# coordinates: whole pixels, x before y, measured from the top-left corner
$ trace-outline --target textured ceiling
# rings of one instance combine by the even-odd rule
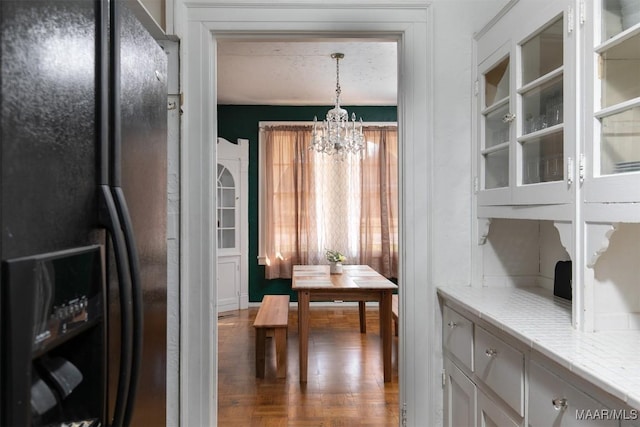
[[[330,105],[334,103],[336,86],[336,62],[330,55],[336,52],[344,53],[345,57],[340,62],[341,104],[346,105],[397,105],[397,43],[393,40],[368,39],[346,40],[331,39],[295,41],[286,40],[266,40],[224,39],[217,42],[217,68],[218,104],[276,105]]]

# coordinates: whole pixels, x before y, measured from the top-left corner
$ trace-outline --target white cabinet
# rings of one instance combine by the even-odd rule
[[[489,313],[478,312],[463,314],[443,301],[443,320],[463,319],[471,324],[467,326],[474,331],[473,335],[457,335],[459,345],[452,348],[473,349],[474,371],[462,365],[460,359],[452,356],[451,345],[446,343],[447,338],[443,336],[444,362],[444,425],[448,427],[474,426],[481,427],[526,426],[530,427],[615,426],[633,426],[640,423],[638,410],[631,408],[618,398],[596,386],[590,376],[580,376],[559,364],[550,356],[534,349],[534,341],[520,335],[511,335],[506,327],[486,323]],[[443,322],[444,331],[449,327]]]
[[[476,427],[476,388],[472,381],[446,357],[444,362],[445,370],[444,403],[444,427]]]
[[[535,361],[531,361],[529,368],[529,398],[528,403],[529,427],[592,427],[619,426],[619,421],[613,416],[609,416],[611,410],[598,401],[579,390],[564,379],[550,371]]]
[[[248,308],[248,200],[248,139],[239,139],[237,145],[223,138],[218,138],[217,151],[216,199],[217,203],[216,210],[217,216],[216,229],[218,254],[217,265],[217,308],[218,312]]]
[[[640,0],[520,0],[510,2],[492,22],[476,36],[476,98],[474,164],[476,199],[475,211],[478,246],[472,248],[475,281],[483,286],[495,279],[482,269],[494,259],[511,259],[511,253],[493,253],[491,248],[484,245],[496,219],[554,222],[568,256],[554,261],[572,261],[573,307],[572,326],[583,331],[640,329],[640,289],[637,285],[637,263],[612,260],[606,253],[640,254],[640,242],[615,238],[619,230],[630,230],[635,236],[640,226],[640,10]],[[540,271],[535,284],[553,284],[553,276]],[[510,282],[523,280],[522,268],[515,268]],[[541,240],[538,254],[548,253]],[[605,271],[623,271],[612,276]]]
[[[479,205],[533,205],[567,203],[571,201],[574,182],[572,165],[575,158],[576,123],[575,98],[577,80],[575,76],[576,38],[573,20],[573,0],[543,2],[521,1],[513,4],[503,17],[478,37],[476,47],[478,59],[476,90],[478,117],[478,165],[476,169],[476,184]]]

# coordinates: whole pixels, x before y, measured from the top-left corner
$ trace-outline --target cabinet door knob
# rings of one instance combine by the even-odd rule
[[[511,123],[516,117],[516,115],[512,113],[508,113],[504,115],[502,119],[503,123]]]
[[[559,411],[563,411],[567,409],[568,405],[568,402],[566,398],[556,398],[552,400],[552,404],[553,404],[555,410]]]
[[[497,354],[498,353],[496,349],[491,348],[487,348],[485,351],[486,356],[489,357],[495,357]]]
[[[456,322],[450,321],[447,325],[452,329],[456,327],[457,326],[458,326]]]

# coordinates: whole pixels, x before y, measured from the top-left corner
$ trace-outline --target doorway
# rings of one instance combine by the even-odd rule
[[[182,76],[186,111],[183,139],[190,142],[182,147],[182,159],[188,188],[183,197],[183,232],[191,238],[183,245],[184,265],[181,282],[193,286],[184,286],[181,296],[181,312],[190,314],[183,320],[181,363],[182,380],[181,397],[182,421],[187,425],[215,425],[216,349],[215,311],[210,303],[215,299],[216,266],[209,262],[216,254],[215,239],[205,231],[210,229],[215,205],[210,199],[213,192],[212,167],[216,152],[210,143],[216,136],[215,44],[218,36],[240,35],[291,34],[313,36],[368,37],[397,37],[399,41],[399,80],[400,176],[400,251],[402,255],[400,270],[401,289],[400,300],[400,372],[402,419],[427,421],[437,416],[436,388],[434,379],[439,375],[437,364],[420,361],[422,351],[437,346],[435,334],[425,332],[425,325],[432,325],[437,306],[429,269],[430,214],[429,207],[430,163],[433,139],[429,131],[432,115],[429,58],[431,54],[427,24],[431,21],[429,6],[422,4],[404,6],[372,4],[354,7],[306,3],[302,5],[266,5],[249,8],[229,3],[208,5],[195,4],[186,8],[188,23],[184,56],[190,61]]]

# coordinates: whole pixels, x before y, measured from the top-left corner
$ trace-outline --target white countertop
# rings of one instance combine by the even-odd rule
[[[464,309],[517,339],[531,348],[543,354],[576,374],[615,396],[633,408],[640,409],[640,331],[612,331],[588,333],[578,331],[571,326],[571,302],[554,296],[551,291],[541,288],[483,288],[461,287],[438,287],[438,294],[445,300]]]

